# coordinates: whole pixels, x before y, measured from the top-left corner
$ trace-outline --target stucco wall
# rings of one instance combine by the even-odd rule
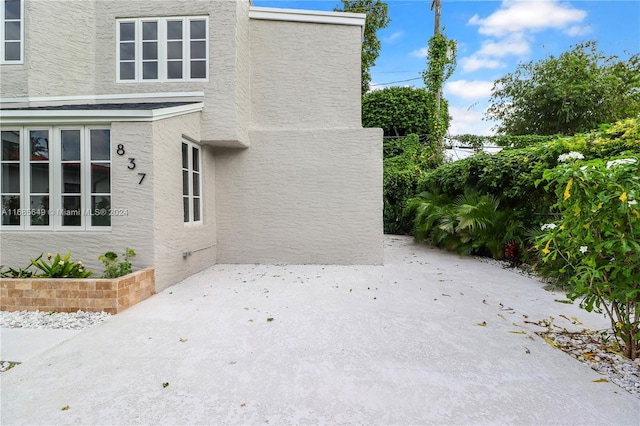
[[[24,65],[1,65],[0,97],[5,98],[31,96],[44,96],[57,95],[61,96],[84,95],[93,93],[93,80],[95,72],[94,50],[95,38],[95,0],[78,1],[60,0],[53,1],[41,0],[24,0]],[[64,43],[64,48],[60,48],[59,43]]]
[[[252,128],[270,129],[291,128],[361,128],[361,99],[360,78],[361,26],[353,26],[258,20],[251,19],[252,96]]]
[[[156,277],[156,289],[159,291],[182,280],[187,277],[216,263],[215,179],[214,159],[211,150],[201,147],[202,159],[203,225],[185,226],[183,219],[181,146],[183,135],[195,140],[200,139],[200,113],[194,113],[187,115],[155,122],[153,126],[154,149],[153,180],[153,190],[155,195],[154,212],[154,241]],[[191,256],[183,258],[182,251],[191,251]]]
[[[112,170],[112,209],[126,209],[126,215],[112,217],[112,230],[108,232],[77,232],[53,231],[49,232],[11,231],[4,230],[0,232],[0,264],[15,267],[26,267],[29,263],[29,259],[48,252],[65,254],[71,250],[72,260],[81,260],[99,277],[103,271],[103,266],[97,257],[107,251],[114,251],[120,255],[126,247],[134,249],[138,255],[133,259],[134,269],[154,266],[153,227],[153,193],[147,185],[138,185],[137,172],[148,172],[146,183],[152,183],[151,167],[153,151],[151,123],[112,123],[111,128]],[[137,168],[133,171],[128,169],[128,157],[136,158]],[[116,153],[116,146],[121,143],[125,147],[126,155],[120,157]]]
[[[216,200],[218,248],[218,263],[259,263],[378,264],[383,262],[382,188],[382,131],[378,129],[351,129],[301,130],[287,129],[278,131],[255,130],[250,133],[251,148],[240,152],[228,150],[216,153]]]

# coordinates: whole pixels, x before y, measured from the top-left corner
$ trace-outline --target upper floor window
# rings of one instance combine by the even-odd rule
[[[208,76],[208,17],[179,17],[124,19],[117,20],[117,82],[168,81],[183,81],[206,80]]]
[[[0,64],[19,64],[23,62],[24,16],[23,0],[0,0]]]
[[[111,147],[110,128],[78,126],[51,127],[47,126],[4,128],[0,132],[0,229],[55,230],[109,230],[111,225]]]

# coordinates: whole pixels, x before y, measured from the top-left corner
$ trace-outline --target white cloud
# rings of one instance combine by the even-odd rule
[[[371,82],[369,84],[369,92],[371,92],[381,90],[385,88],[387,86],[383,85],[377,83]]]
[[[388,36],[384,38],[384,41],[391,43],[400,38],[404,35],[404,32],[402,31],[397,31]]]
[[[521,34],[516,34],[499,41],[484,41],[481,48],[475,55],[482,57],[502,57],[510,55],[524,56],[530,53],[530,45]]]
[[[506,64],[498,60],[488,58],[484,58],[473,55],[461,59],[460,62],[463,71],[467,72],[471,72],[476,71],[482,69],[495,69],[504,67]]]
[[[493,81],[482,81],[478,80],[474,81],[460,80],[456,81],[451,81],[446,83],[443,90],[445,95],[449,95],[459,97],[465,99],[477,99],[490,97],[493,85]]]
[[[565,29],[584,20],[587,14],[584,10],[572,8],[569,4],[562,4],[555,0],[535,1],[526,1],[504,0],[500,9],[485,18],[480,18],[476,13],[467,23],[479,26],[479,34],[501,37],[511,33],[517,33],[525,31],[541,31],[547,29]]]
[[[478,135],[491,135],[495,133],[491,129],[495,123],[482,120],[483,113],[480,111],[474,110],[470,108],[449,106],[449,113],[452,118],[450,122],[449,133],[451,135],[471,134]]]
[[[412,51],[411,54],[413,56],[422,58],[426,58],[428,53],[428,47],[423,47],[423,48],[416,50]]]
[[[572,26],[564,30],[564,33],[572,37],[583,36],[587,34],[591,33],[591,28],[589,24],[581,26],[578,25]]]

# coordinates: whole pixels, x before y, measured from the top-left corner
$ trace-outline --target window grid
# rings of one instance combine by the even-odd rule
[[[22,179],[22,170],[20,162],[20,157],[22,144],[20,130],[7,130],[0,131],[0,181],[1,185],[0,190],[0,207],[3,213],[0,224],[9,226],[20,225],[20,221],[21,217],[18,213],[21,207]]]
[[[202,224],[202,197],[201,190],[202,186],[201,181],[201,151],[199,147],[193,143],[182,141],[182,148],[183,208],[183,220],[186,225],[193,225]]]
[[[117,61],[116,80],[121,83],[132,82],[208,81],[208,73],[209,56],[208,47],[208,17],[181,17],[126,19],[117,20],[117,45],[116,49]]]
[[[24,52],[24,7],[23,0],[0,0],[0,64],[22,64]]]
[[[0,228],[6,230],[54,230],[73,231],[82,230],[107,231],[111,229],[111,153],[110,130],[104,127],[74,126],[43,128],[22,127],[13,129],[2,129],[2,149],[0,183],[2,198]],[[19,187],[17,191],[14,179],[7,181],[10,166],[15,169],[11,177],[16,177],[15,166],[19,167]],[[16,161],[15,149],[10,153],[7,148],[9,142],[13,143],[17,138],[20,145]],[[19,211],[15,216],[8,215],[14,211]]]

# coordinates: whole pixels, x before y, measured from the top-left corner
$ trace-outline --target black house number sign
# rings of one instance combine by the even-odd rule
[[[135,158],[132,157],[128,157],[129,163],[127,167],[130,170],[134,170],[136,167]],[[125,153],[124,145],[122,144],[118,144],[117,146],[116,153],[120,156],[124,156],[126,152]],[[137,173],[140,178],[138,184],[142,184],[143,181],[146,176],[146,173]]]

